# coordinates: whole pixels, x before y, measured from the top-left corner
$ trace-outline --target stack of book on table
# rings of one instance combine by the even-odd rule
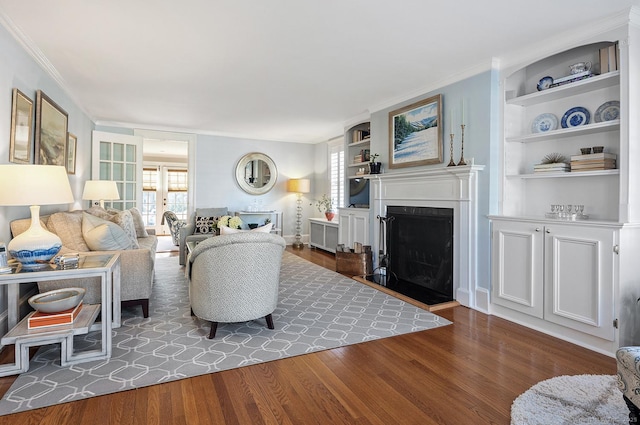
[[[545,172],[570,172],[570,165],[566,163],[549,163],[547,164],[534,164],[534,173]]]
[[[46,327],[69,324],[72,324],[82,309],[82,301],[74,308],[56,313],[44,313],[37,311],[32,314],[28,319],[28,329],[32,329]]]
[[[571,156],[571,171],[584,171],[603,170],[616,169],[616,155],[609,153],[592,153],[594,154],[579,155]]]

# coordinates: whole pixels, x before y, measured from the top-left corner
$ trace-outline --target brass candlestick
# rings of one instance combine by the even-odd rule
[[[465,125],[463,124],[461,124],[461,158],[457,165],[459,166],[466,165],[468,165],[467,164],[464,158],[464,133]]]
[[[450,135],[450,160],[447,166],[456,166],[456,164],[453,159],[454,149],[453,145],[454,141],[454,135],[452,132]]]

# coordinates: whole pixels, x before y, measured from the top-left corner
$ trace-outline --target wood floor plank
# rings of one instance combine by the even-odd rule
[[[500,318],[459,306],[435,312],[454,323],[443,327],[201,376],[188,379],[0,417],[0,424],[140,424],[196,425],[203,424],[329,424],[379,425],[383,424],[458,425],[465,422],[480,425],[510,424],[510,405],[516,397],[535,383],[553,376],[583,374],[616,374],[615,359],[529,329]],[[290,250],[293,253],[335,271],[335,256],[319,250]],[[4,393],[14,378],[0,378],[0,395]]]

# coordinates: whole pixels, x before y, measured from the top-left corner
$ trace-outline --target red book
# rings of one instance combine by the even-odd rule
[[[44,313],[36,311],[28,319],[28,329],[31,329],[52,326],[74,323],[73,322],[80,312],[82,307],[82,301],[74,308],[57,313]]]

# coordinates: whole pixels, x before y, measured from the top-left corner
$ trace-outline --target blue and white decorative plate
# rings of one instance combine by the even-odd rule
[[[554,81],[553,78],[549,76],[546,76],[541,79],[540,79],[538,84],[537,85],[537,90],[540,91],[544,90],[549,88]]]
[[[590,121],[590,113],[586,108],[582,107],[574,107],[566,111],[561,120],[561,124],[562,128],[569,128],[576,127],[588,124]]]
[[[620,106],[620,102],[615,100],[606,102],[599,106],[595,113],[595,122],[601,122],[610,121],[614,120],[619,119]]]
[[[535,118],[532,123],[532,133],[538,133],[550,131],[554,130],[558,128],[558,118],[554,114],[550,113],[544,113],[539,115]]]

